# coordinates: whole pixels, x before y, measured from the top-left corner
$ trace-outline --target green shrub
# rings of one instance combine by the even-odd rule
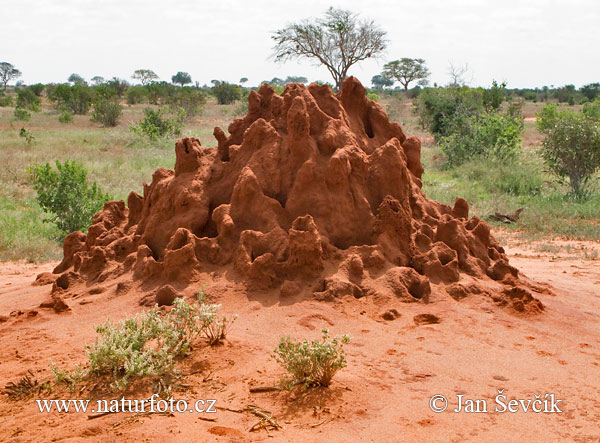
[[[12,97],[4,95],[1,92],[0,95],[0,107],[8,107],[13,106],[13,102],[14,104]]]
[[[329,386],[332,378],[337,371],[347,366],[343,345],[350,342],[350,337],[345,335],[331,339],[326,328],[322,332],[322,342],[315,340],[310,342],[305,339],[301,342],[293,342],[289,336],[281,338],[279,345],[274,351],[273,357],[289,374],[288,379],[282,379],[281,383],[284,388],[290,389],[297,385],[302,384],[306,386]]]
[[[229,104],[241,99],[241,90],[239,86],[234,84],[226,83],[228,82],[215,81],[215,85],[211,91],[213,95],[217,98],[218,104]]]
[[[558,111],[554,105],[546,105],[537,116],[537,127],[546,136],[543,142],[541,153],[547,165],[558,176],[568,178],[574,195],[581,196],[585,193],[585,186],[594,173],[600,168],[600,121],[594,118],[594,113],[589,111],[579,113],[569,110]]]
[[[148,91],[148,95],[150,103],[158,105],[159,104],[166,104],[170,96],[175,95],[179,88],[167,82],[164,81],[160,82],[154,82],[143,86]]]
[[[582,109],[582,113],[588,117],[589,118],[596,121],[600,121],[600,99],[585,104]]]
[[[93,215],[101,209],[105,202],[109,200],[110,196],[102,191],[95,182],[91,184],[87,181],[87,171],[83,166],[73,161],[67,160],[63,163],[56,161],[56,169],[52,168],[49,163],[42,165],[37,165],[29,169],[33,183],[33,187],[37,192],[37,199],[43,210],[51,214],[49,221],[53,221],[62,232],[67,233],[79,230],[83,231],[91,224]]]
[[[108,88],[112,90],[117,97],[122,98],[127,91],[130,86],[128,82],[125,80],[114,77],[112,79],[104,83]]]
[[[24,89],[18,90],[17,94],[16,107],[19,108],[39,112],[40,110],[41,99],[29,88]]]
[[[25,121],[29,121],[31,117],[30,113],[23,109],[17,108],[16,107],[13,114],[16,120]]]
[[[127,92],[125,94],[126,100],[129,105],[139,104],[148,102],[149,98],[149,93],[147,88],[143,86],[133,86],[128,88]]]
[[[30,144],[34,142],[35,140],[35,138],[32,133],[25,128],[23,127],[22,126],[19,132],[19,136],[25,138],[28,144]]]
[[[367,93],[367,98],[374,101],[379,101],[380,98],[378,94],[374,93]]]
[[[148,108],[144,110],[145,117],[135,125],[130,126],[130,130],[139,135],[148,137],[154,140],[171,135],[180,135],[181,129],[185,115],[185,109],[179,108],[176,110],[166,107],[155,110]]]
[[[44,85],[40,83],[36,84],[29,86],[29,88],[36,96],[41,97],[42,95],[43,90],[45,89],[45,85]]]
[[[113,100],[103,98],[94,103],[94,108],[91,114],[91,121],[100,123],[107,127],[112,127],[117,126],[120,117],[122,113],[122,106],[117,102]]]
[[[493,79],[492,86],[488,89],[484,89],[482,94],[482,101],[485,108],[491,110],[498,110],[503,102],[505,97],[506,83],[499,84]]]
[[[59,122],[64,124],[73,122],[73,115],[68,111],[63,111],[59,114],[58,119]]]
[[[175,93],[167,97],[166,102],[172,106],[184,109],[187,117],[190,117],[202,114],[203,110],[203,106],[206,102],[206,95],[201,91],[192,87],[181,87],[176,89]]]
[[[215,326],[219,305],[206,304],[201,292],[198,296],[198,304],[191,304],[180,298],[175,299],[172,309],[166,312],[160,311],[157,307],[132,317],[127,317],[115,324],[109,320],[95,329],[99,336],[94,344],[88,347],[88,367],[85,371],[77,370],[72,373],[53,367],[57,382],[76,383],[82,379],[94,375],[111,375],[113,379],[113,388],[118,389],[126,387],[134,378],[149,377],[164,379],[178,374],[175,367],[176,359],[186,355],[197,338],[203,335],[210,339],[212,332],[206,332]],[[221,329],[222,335],[217,342],[226,336]]]
[[[428,130],[439,140],[441,137],[450,135],[455,124],[454,120],[459,119],[465,119],[483,113],[484,109],[481,90],[464,87],[457,87],[453,88],[427,88],[422,91],[415,102],[414,112],[419,116],[419,122],[423,128]]]
[[[87,114],[95,97],[95,90],[83,83],[77,83],[72,86],[65,84],[59,84],[49,90],[48,95],[49,100],[56,102],[57,107],[63,110],[67,110],[74,114],[81,115]]]
[[[480,115],[460,118],[454,118],[450,135],[441,137],[440,144],[447,160],[447,166],[451,167],[459,165],[477,156],[486,156],[505,160],[514,159],[520,149],[520,134],[522,126],[520,119],[505,115],[487,112]]]

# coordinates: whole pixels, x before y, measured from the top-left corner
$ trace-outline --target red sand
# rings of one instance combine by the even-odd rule
[[[366,297],[326,303],[312,300],[308,288],[292,299],[274,300],[270,292],[247,292],[243,283],[234,284],[212,273],[203,274],[207,293],[223,306],[224,314],[240,314],[224,346],[195,348],[181,368],[184,373],[201,371],[182,380],[191,387],[173,391],[174,399],[216,399],[219,407],[239,409],[253,403],[272,412],[284,429],[278,431],[247,432],[259,419],[252,415],[219,410],[212,422],[202,420],[200,414],[137,416],[123,412],[91,420],[83,413],[40,414],[32,398],[14,402],[0,395],[0,440],[9,442],[54,441],[84,442],[245,441],[302,442],[491,441],[600,441],[600,262],[532,256],[524,251],[510,251],[511,261],[540,285],[551,283],[557,295],[537,294],[547,308],[542,315],[524,317],[496,307],[492,300],[472,295],[457,301],[434,289],[429,304],[393,304],[402,316],[394,321],[384,321],[378,316],[389,309]],[[15,381],[31,369],[40,380],[52,379],[48,359],[67,368],[87,360],[83,346],[94,341],[94,325],[140,311],[135,291],[125,297],[117,295],[116,284],[109,284],[105,292],[93,295],[93,288],[68,302],[72,310],[59,314],[36,307],[47,297],[48,286],[30,286],[37,272],[53,269],[51,264],[40,267],[1,264],[0,269],[0,313],[7,321],[0,323],[0,383]],[[353,340],[347,347],[348,367],[338,372],[329,388],[305,392],[249,394],[251,386],[274,385],[284,373],[269,357],[282,334],[300,338],[318,338],[321,327],[328,327],[333,334],[350,333]],[[553,393],[564,402],[563,414],[509,413],[432,413],[427,403],[434,394],[446,395],[455,409],[458,394],[492,403],[499,388],[510,398],[527,399],[536,394]],[[147,383],[120,394],[94,387],[93,382],[82,392],[56,391],[42,398],[147,398],[152,392]],[[412,318],[420,313],[439,316],[440,324],[417,326]]]

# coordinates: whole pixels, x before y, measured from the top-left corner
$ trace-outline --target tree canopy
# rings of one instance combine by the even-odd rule
[[[6,62],[0,62],[0,80],[3,84],[3,89],[5,89],[9,81],[19,77],[23,74],[10,63]]]
[[[377,75],[373,76],[371,80],[372,85],[377,88],[383,89],[383,88],[392,86],[394,82],[392,79],[382,75]]]
[[[146,85],[150,83],[155,80],[159,79],[158,75],[154,73],[155,72],[149,69],[139,69],[133,72],[135,73],[132,76],[133,79],[139,80],[142,85]]]
[[[425,60],[418,58],[404,58],[384,64],[383,77],[385,77],[399,81],[407,92],[410,83],[416,80],[421,84],[425,84],[430,74],[428,69],[425,65]]]
[[[339,89],[351,66],[363,60],[380,55],[387,46],[386,32],[377,27],[373,21],[364,20],[360,21],[357,15],[347,10],[329,8],[324,18],[316,19],[307,19],[298,23],[294,23],[276,31],[271,37],[275,42],[272,57],[277,61],[284,62],[290,60],[307,58],[325,66],[335,81],[335,87]]]
[[[183,85],[192,83],[192,79],[190,74],[186,72],[178,72],[178,73],[172,76],[171,79],[174,84],[180,84],[182,87]]]
[[[68,81],[74,84],[83,83],[85,83],[85,81],[83,77],[78,74],[74,73],[68,77]]]

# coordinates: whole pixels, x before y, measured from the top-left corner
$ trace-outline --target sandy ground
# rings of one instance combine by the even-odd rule
[[[554,288],[534,295],[546,305],[545,313],[532,317],[517,316],[474,295],[457,302],[436,288],[429,304],[402,304],[381,307],[366,298],[326,303],[312,300],[308,289],[293,299],[282,300],[270,293],[246,294],[242,287],[215,274],[205,275],[207,295],[223,305],[223,312],[240,314],[225,345],[213,348],[198,345],[181,364],[185,385],[172,393],[176,400],[216,399],[217,413],[186,413],[142,415],[117,413],[89,419],[90,413],[40,413],[34,398],[9,402],[6,395],[0,396],[0,441],[34,441],[182,441],[331,441],[600,441],[600,261],[574,256],[537,252],[513,247],[507,250],[511,260],[530,280]],[[94,325],[140,310],[136,294],[117,296],[113,287],[95,295],[87,293],[67,301],[72,311],[60,314],[38,307],[49,295],[50,286],[30,286],[38,272],[51,270],[54,264],[34,265],[0,264],[0,382],[2,386],[32,371],[40,381],[51,379],[49,359],[68,368],[86,361],[84,346],[94,341]],[[274,386],[284,373],[270,357],[281,335],[315,338],[325,326],[334,334],[350,333],[352,341],[347,347],[348,367],[339,372],[329,388],[250,394],[250,386]],[[143,382],[120,394],[88,385],[80,392],[56,389],[40,398],[101,399],[150,397],[152,388]],[[553,394],[562,413],[496,412],[504,407],[495,401],[499,388],[508,400],[536,400],[536,394],[551,408],[548,394]],[[242,410],[251,403],[271,412],[283,429],[275,431],[248,431],[261,418]],[[429,407],[433,395],[445,395],[449,408],[436,414]],[[417,326],[413,317],[426,312],[442,319],[439,324]],[[379,315],[392,307],[403,314],[395,321],[384,321]],[[468,400],[479,400],[480,411],[485,403],[487,412],[467,412]],[[456,413],[461,395],[463,407]],[[433,405],[443,406],[440,398]]]

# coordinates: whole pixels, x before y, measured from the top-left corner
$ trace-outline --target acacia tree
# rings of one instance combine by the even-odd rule
[[[284,62],[288,60],[307,58],[322,64],[327,68],[334,80],[336,89],[340,90],[342,82],[346,77],[351,66],[363,60],[381,55],[387,44],[386,33],[375,25],[373,21],[359,21],[357,15],[349,11],[330,7],[322,19],[308,19],[298,23],[294,23],[276,31],[271,37],[275,42],[272,57],[277,61]]]
[[[0,80],[3,84],[3,89],[6,90],[7,85],[10,80],[20,77],[23,74],[10,63],[6,62],[0,62]]]
[[[157,74],[155,74],[153,70],[147,69],[141,69],[134,71],[132,78],[140,81],[142,85],[146,85],[153,81],[153,80],[157,80],[159,78]]]
[[[189,84],[192,83],[192,79],[190,74],[186,72],[178,72],[178,73],[172,76],[171,79],[174,84],[179,84],[183,87],[185,84]]]
[[[105,81],[105,79],[101,76],[95,76],[91,78],[91,82],[96,86],[98,86],[104,83]]]
[[[385,64],[382,75],[385,77],[399,81],[404,88],[405,92],[408,90],[408,85],[413,81],[418,80],[420,84],[425,84],[430,74],[429,70],[425,65],[425,60],[420,58],[403,58]]]
[[[394,82],[392,79],[382,75],[377,75],[373,76],[371,80],[372,85],[376,88],[382,89],[386,87],[392,86]]]
[[[85,83],[85,81],[83,77],[78,74],[74,73],[68,77],[68,81],[74,84],[81,84]]]

